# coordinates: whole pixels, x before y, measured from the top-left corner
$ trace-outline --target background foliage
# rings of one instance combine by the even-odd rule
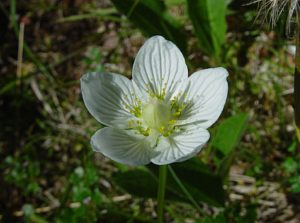
[[[1,159],[0,196],[0,222],[154,222],[156,215],[157,166],[151,165],[135,168],[115,163],[99,154],[92,153],[89,143],[90,136],[101,126],[86,112],[80,94],[79,79],[83,73],[90,71],[112,71],[130,77],[132,64],[137,51],[147,37],[159,34],[174,42],[184,53],[191,73],[198,69],[216,66],[226,67],[230,72],[228,100],[220,121],[211,129],[211,140],[198,156],[183,163],[172,164],[169,170],[165,221],[170,222],[221,223],[232,222],[299,222],[300,164],[299,145],[294,137],[293,131],[292,88],[294,60],[292,41],[285,38],[280,24],[274,32],[254,22],[257,9],[255,5],[245,5],[246,1],[232,0],[121,0],[56,1],[48,0],[27,1],[5,0],[0,2],[0,72],[1,76],[0,89],[0,155]],[[21,22],[25,24],[24,39],[24,55],[20,79],[15,70],[21,65],[18,55]]]

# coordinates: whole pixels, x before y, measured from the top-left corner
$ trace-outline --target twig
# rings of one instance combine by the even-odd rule
[[[43,213],[47,213],[53,210],[54,209],[58,208],[57,206],[53,205],[51,206],[47,206],[36,208],[34,209],[34,213],[39,214]],[[68,205],[69,208],[79,208],[81,205],[81,203],[79,202],[73,202]],[[21,217],[25,215],[24,211],[22,210],[18,211],[16,211],[12,214],[17,217]]]
[[[45,99],[44,101],[44,97],[38,86],[37,82],[36,82],[35,78],[32,78],[30,82],[30,85],[34,93],[38,100],[42,102],[43,105],[46,112],[52,117],[53,117],[53,111],[51,107],[46,101]]]

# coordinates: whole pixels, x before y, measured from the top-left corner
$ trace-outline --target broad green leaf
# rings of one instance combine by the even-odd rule
[[[219,150],[226,156],[227,155],[233,150],[240,140],[240,139],[246,128],[248,121],[248,115],[244,113],[242,113],[231,117],[223,121],[217,128],[215,134],[212,138],[211,144]]]
[[[225,193],[223,189],[223,185],[222,178],[214,173],[203,163],[197,158],[193,158],[185,162],[172,164],[172,168],[183,185],[187,190],[193,197],[196,202],[204,202],[210,205],[217,206],[223,206],[225,199]],[[185,196],[181,188],[172,177],[171,174],[168,174],[167,184],[169,189],[172,189],[172,191],[175,191],[182,196]],[[158,177],[158,167],[155,165],[149,165],[148,168]],[[184,201],[190,202],[186,198]]]
[[[227,175],[234,156],[234,149],[240,141],[241,137],[246,129],[248,121],[248,115],[244,113],[240,113],[227,119],[220,124],[217,128],[215,134],[212,138],[211,145],[217,148],[221,152],[223,156],[223,160],[219,166],[218,171],[219,175],[225,178]]]
[[[218,56],[220,53],[222,44],[223,44],[226,32],[226,18],[225,20],[226,12],[226,0],[187,0],[188,10],[189,16],[193,24],[195,33],[197,37],[202,50],[209,55],[214,56]]]
[[[199,202],[204,202],[211,205],[216,206],[223,206],[225,201],[225,192],[223,186],[222,178],[214,173],[198,159],[194,158],[189,160],[185,162],[172,164],[173,169],[178,177],[195,200]]]
[[[153,175],[147,171],[138,169],[134,169],[136,170],[131,170],[124,172],[119,172],[113,175],[113,180],[122,188],[131,194],[141,197],[149,198],[150,197],[155,197],[157,192],[158,179]]]
[[[198,159],[192,159],[187,162],[172,164],[173,169],[183,185],[193,197],[196,202],[204,202],[210,205],[217,206],[223,206],[225,197],[222,181],[221,177],[214,174]],[[147,198],[157,198],[158,176],[158,166],[154,165],[149,165],[147,166],[151,171],[140,169],[131,170],[124,172],[120,172],[113,175],[114,182],[116,183],[127,192],[136,196]],[[188,198],[186,198],[182,190],[169,173],[167,179],[166,199],[185,202],[189,202]]]
[[[123,172],[119,172],[113,175],[113,179],[115,183],[116,183],[122,188],[126,191],[131,194],[139,197],[150,198],[157,198],[158,178],[154,174],[147,170],[137,169],[133,169],[135,170],[130,170]],[[175,194],[177,192],[173,193],[171,188],[166,191],[166,199],[175,200],[184,200],[184,198],[181,198]]]
[[[166,11],[166,7],[163,1],[159,0],[112,0],[113,3],[118,10],[122,13],[126,15],[128,19],[140,29],[146,36],[161,35],[167,39],[173,42],[180,48],[184,54],[186,50],[186,39],[182,29],[175,19],[170,16]]]

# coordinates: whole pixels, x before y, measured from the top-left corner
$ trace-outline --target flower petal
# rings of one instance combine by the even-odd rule
[[[135,118],[133,114],[129,112],[134,106],[137,102],[132,83],[129,79],[121,75],[109,73],[89,73],[84,75],[81,79],[81,89],[84,102],[89,112],[93,115],[95,119],[104,124],[108,126],[122,128],[128,128],[128,121]]]
[[[159,153],[150,161],[158,165],[162,165],[169,164],[175,162],[180,162],[192,157],[197,154],[208,140],[209,138],[209,132],[205,129],[198,128],[198,126],[189,126],[189,129],[184,130],[179,133],[174,134],[168,137],[161,137],[158,144],[156,149]]]
[[[167,40],[160,36],[154,36],[145,42],[139,51],[135,59],[132,72],[133,80],[137,86],[142,91],[151,95],[159,96],[163,96],[167,100],[171,98],[174,93],[178,90],[183,81],[187,81],[188,75],[187,67],[185,63],[185,59],[179,49],[171,42]]]
[[[144,165],[149,163],[152,155],[153,151],[147,138],[142,135],[135,134],[134,131],[117,129],[109,127],[106,127],[99,130],[93,135],[91,140],[91,144],[94,150],[101,153],[115,161],[125,164],[132,165]]]
[[[195,72],[189,79],[189,84],[188,84],[181,102],[187,104],[183,110],[178,123],[179,125],[192,124],[196,124],[205,129],[209,127],[217,120],[220,115],[222,111],[227,97],[228,89],[228,84],[226,79],[228,75],[227,69],[222,68],[211,68]]]

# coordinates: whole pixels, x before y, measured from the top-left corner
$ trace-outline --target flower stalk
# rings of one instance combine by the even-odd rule
[[[168,165],[161,165],[159,168],[159,175],[158,190],[157,203],[158,201],[157,211],[158,219],[158,223],[163,223],[163,216],[164,210],[163,212],[164,206],[164,202],[166,186]]]
[[[299,142],[300,142],[300,18],[297,18],[297,25],[296,44],[296,63],[294,77],[294,106],[296,130],[297,137]]]

